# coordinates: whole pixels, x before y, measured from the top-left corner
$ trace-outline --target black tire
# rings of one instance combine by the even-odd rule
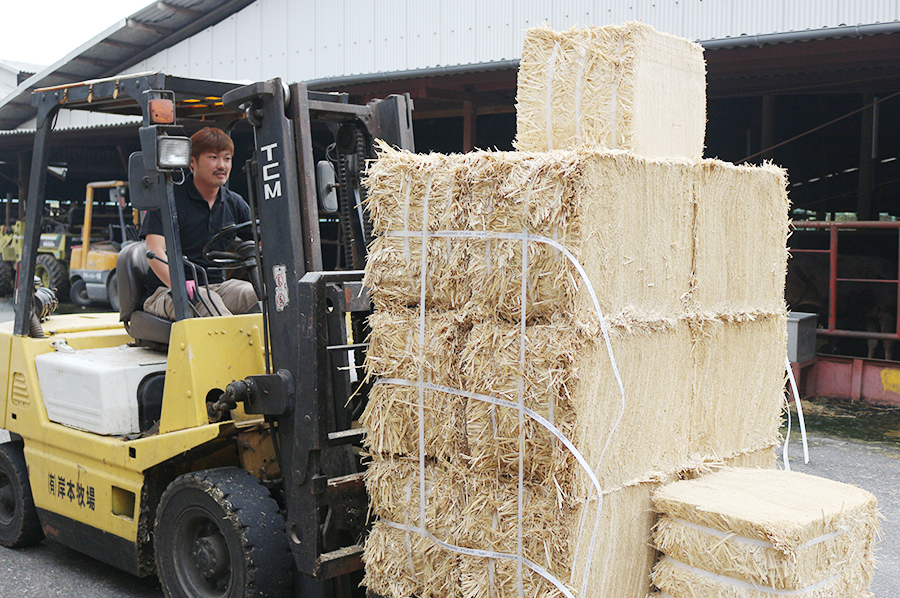
[[[69,286],[68,270],[64,262],[57,260],[52,254],[44,253],[37,256],[36,260],[35,275],[41,278],[42,283],[45,287],[55,289],[58,297],[65,297],[69,296]]]
[[[119,302],[117,286],[117,275],[115,271],[113,271],[108,278],[106,287],[108,299],[112,309],[117,313],[119,310]]]
[[[71,284],[69,296],[73,304],[80,307],[87,307],[92,303],[88,295],[85,282],[82,278],[77,278],[71,282]]]
[[[169,598],[285,598],[291,593],[293,560],[288,544],[284,521],[279,513],[277,504],[255,477],[240,468],[228,467],[185,474],[172,482],[162,496],[157,513],[154,539],[157,570],[165,595]]]
[[[0,445],[0,545],[10,548],[16,548],[33,545],[42,541],[44,536],[33,500],[21,442],[8,442]]]
[[[11,295],[14,290],[14,285],[15,271],[13,262],[4,261],[0,261],[0,297],[5,297]]]

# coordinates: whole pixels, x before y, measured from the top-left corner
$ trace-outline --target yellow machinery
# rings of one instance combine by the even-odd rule
[[[96,303],[109,303],[114,311],[119,310],[115,267],[119,250],[123,245],[136,240],[135,218],[129,217],[127,225],[123,214],[127,182],[121,181],[90,182],[86,187],[81,246],[72,246],[70,265],[70,298],[75,305],[86,306]],[[92,236],[94,217],[95,191],[102,189],[109,190],[111,200],[116,202],[120,223],[109,227],[108,239],[97,243],[92,242]]]
[[[26,224],[14,322],[0,326],[0,385],[6,392],[0,404],[0,423],[12,439],[0,445],[0,545],[13,548],[39,542],[46,536],[137,575],[158,574],[166,596],[186,598],[347,598],[360,595],[362,545],[366,532],[367,502],[359,453],[362,431],[354,424],[365,405],[368,387],[357,374],[364,357],[365,320],[371,307],[360,280],[369,227],[358,199],[365,199],[359,176],[376,136],[401,147],[412,148],[410,101],[398,95],[360,107],[348,104],[344,95],[308,92],[301,83],[286,87],[279,79],[244,86],[151,73],[38,90],[33,96],[38,112]],[[141,149],[129,159],[129,193],[136,210],[161,210],[176,317],[172,323],[141,311],[143,280],[151,256],[141,242],[124,246],[116,260],[118,313],[53,315],[56,300],[51,289],[21,282],[34,280],[50,131],[60,108],[142,115]],[[190,141],[175,112],[185,121],[251,129],[253,139],[247,185],[252,213],[257,220],[217,233],[197,268],[241,268],[255,272],[262,313],[200,319],[187,292],[181,255],[173,190],[189,161]],[[332,194],[317,201],[314,135],[333,140],[324,158],[333,162],[328,178],[339,172],[339,202]],[[239,252],[227,251],[226,237],[241,232],[252,237]]]

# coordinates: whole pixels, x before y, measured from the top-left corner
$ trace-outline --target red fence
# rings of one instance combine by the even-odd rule
[[[795,230],[818,229],[827,229],[829,233],[829,249],[790,249],[791,253],[827,254],[829,258],[828,327],[817,330],[817,334],[828,336],[873,339],[900,340],[900,221],[831,222],[827,221],[796,221],[792,223]],[[898,236],[898,273],[891,279],[838,278],[837,272],[839,245],[839,236],[840,232],[857,231],[865,229],[894,229]],[[838,304],[837,284],[849,282],[860,282],[882,284],[891,284],[895,286],[898,299],[895,329],[893,332],[875,332],[838,329],[836,325]]]

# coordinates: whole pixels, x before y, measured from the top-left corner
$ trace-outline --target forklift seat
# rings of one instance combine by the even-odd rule
[[[146,255],[147,249],[144,241],[139,241],[122,248],[117,257],[117,278],[120,321],[124,322],[126,330],[136,341],[138,345],[160,348],[168,345],[172,322],[155,316],[143,311],[142,300],[144,293],[144,279],[149,268],[149,263]]]

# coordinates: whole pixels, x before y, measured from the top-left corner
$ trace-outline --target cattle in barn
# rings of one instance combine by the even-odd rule
[[[837,310],[836,317],[838,329],[891,333],[896,332],[897,285],[891,282],[873,282],[880,280],[897,280],[897,266],[888,260],[875,256],[842,256],[838,258],[837,278],[842,279],[855,279],[860,281],[840,281],[837,285]],[[789,259],[785,288],[785,300],[790,310],[817,314],[819,327],[827,327],[829,299],[829,254],[796,252]],[[867,358],[875,358],[879,344],[877,340],[870,338],[867,342]],[[894,341],[884,340],[883,345],[885,359],[891,360]]]

